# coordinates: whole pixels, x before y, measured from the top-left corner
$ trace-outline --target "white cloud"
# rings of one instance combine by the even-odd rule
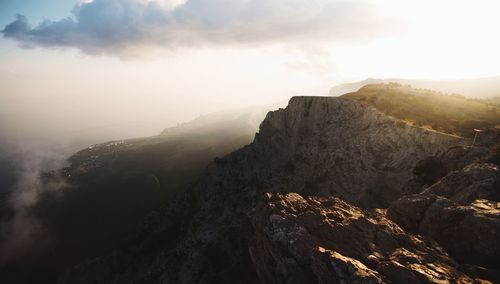
[[[84,0],[75,6],[70,17],[55,21],[47,20],[35,26],[31,26],[25,16],[18,15],[16,20],[6,26],[2,32],[4,37],[17,40],[25,47],[41,46],[46,47],[73,47],[88,53],[118,53],[143,46],[161,46],[169,48],[203,43],[216,44],[259,44],[271,42],[292,42],[310,40],[320,41],[327,40],[346,40],[370,38],[376,35],[387,34],[390,26],[396,26],[394,18],[388,18],[373,1],[319,0],[140,0]]]

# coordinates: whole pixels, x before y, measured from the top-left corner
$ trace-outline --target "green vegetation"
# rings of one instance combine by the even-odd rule
[[[500,106],[492,101],[467,98],[461,95],[455,94],[447,94],[425,89],[416,89],[409,86],[405,86],[395,83],[387,84],[372,84],[362,87],[359,91],[343,95],[343,97],[359,101],[372,106],[387,114],[403,120],[411,124],[447,133],[468,137],[472,137],[474,134],[473,128],[477,128],[481,129],[500,126]]]

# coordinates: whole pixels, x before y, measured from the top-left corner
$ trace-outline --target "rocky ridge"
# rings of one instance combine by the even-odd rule
[[[257,176],[269,181],[268,191],[280,192],[285,185],[299,193],[321,195],[333,195],[363,207],[386,207],[395,197],[402,195],[401,188],[412,176],[412,169],[417,162],[425,157],[439,154],[460,141],[458,137],[423,129],[406,124],[397,119],[385,115],[376,110],[346,99],[323,97],[293,97],[286,109],[270,112],[262,124],[259,132],[250,148],[257,156],[258,161],[249,161],[259,165]]]
[[[404,188],[414,177],[413,169],[418,162],[430,156],[444,156],[449,148],[464,143],[460,138],[411,126],[353,101],[340,98],[312,97],[293,97],[287,108],[268,113],[253,143],[212,163],[196,186],[172,199],[162,210],[154,212],[125,247],[105,256],[85,262],[71,271],[60,280],[64,283],[85,283],[89,282],[114,283],[194,283],[306,283],[311,280],[320,283],[372,283],[383,282],[402,283],[462,283],[481,282],[484,277],[476,274],[466,275],[463,268],[430,238],[417,236],[418,231],[408,230],[400,220],[390,221],[383,210],[371,208],[384,208],[403,199]],[[289,191],[299,193],[286,195]]]

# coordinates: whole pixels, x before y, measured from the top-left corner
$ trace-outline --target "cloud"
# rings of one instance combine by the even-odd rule
[[[89,0],[78,3],[74,8],[71,16],[57,21],[46,20],[35,26],[31,26],[25,16],[18,14],[16,20],[5,26],[2,32],[4,37],[19,41],[23,47],[71,47],[79,49],[86,53],[113,53],[144,46],[159,46],[171,48],[207,43],[216,44],[259,44],[273,42],[285,42],[301,40],[348,40],[366,38],[387,33],[388,26],[399,26],[382,14],[380,7],[369,1],[323,0],[145,0]]]

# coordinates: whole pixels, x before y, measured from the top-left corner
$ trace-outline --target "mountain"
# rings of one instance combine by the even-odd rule
[[[389,83],[387,84],[373,84],[365,85],[356,92],[348,93],[342,97],[356,100],[364,104],[377,108],[383,112],[409,123],[439,131],[466,137],[473,137],[475,134],[474,129],[481,128],[488,128],[500,126],[500,107],[489,100],[482,100],[472,99],[459,95],[449,95],[430,90],[420,89],[416,89],[396,83]]]
[[[486,130],[479,138],[475,147],[470,147],[472,140],[408,124],[354,99],[326,97],[293,97],[286,108],[268,113],[252,143],[211,163],[202,177],[190,188],[173,196],[162,208],[151,213],[126,244],[106,255],[88,260],[69,271],[60,279],[61,283],[342,283],[445,283],[452,281],[459,283],[498,281],[498,267],[489,260],[486,266],[475,259],[464,263],[465,251],[454,252],[440,237],[433,241],[432,234],[419,235],[420,231],[407,229],[396,215],[385,210],[408,197],[410,193],[425,194],[426,184],[438,182],[473,162],[484,164],[489,170],[498,172],[497,156],[499,131],[495,129]],[[500,218],[500,209],[490,202],[458,205],[442,192],[449,205],[468,212],[463,218],[475,215],[472,206],[482,206],[485,215],[469,221],[474,227],[495,230]],[[477,239],[455,238],[460,246],[469,246],[472,252],[482,254],[482,247],[473,246]],[[486,178],[481,175],[470,180],[471,188],[482,188]],[[498,190],[498,180],[488,181],[485,192]],[[414,213],[405,218],[418,221],[418,202]],[[496,203],[496,194],[480,195]],[[487,242],[500,240],[495,233]],[[495,249],[488,257],[499,257]]]
[[[190,122],[166,129],[157,136],[108,142],[90,146],[69,157],[68,166],[60,170],[44,173],[39,181],[29,185],[39,187],[40,196],[35,205],[19,212],[10,201],[17,197],[16,193],[0,195],[0,233],[0,244],[4,243],[6,247],[19,247],[7,263],[0,263],[1,283],[15,283],[35,281],[45,283],[54,283],[58,274],[86,258],[103,254],[115,247],[132,231],[148,212],[162,205],[175,193],[184,190],[199,178],[208,164],[216,157],[221,157],[251,142],[267,111],[267,107],[256,107],[247,109],[222,112],[202,116]],[[17,236],[8,237],[8,232],[20,224],[24,227],[23,231],[30,232],[31,225],[43,228],[43,234],[30,236],[30,240],[34,238],[51,240],[47,245],[27,243],[17,244]]]
[[[432,129],[416,122],[424,110],[437,102],[449,108],[452,119],[463,119],[452,115],[459,99],[466,113],[480,116],[493,106],[487,102],[471,100],[391,84],[374,86],[340,97],[293,97],[286,108],[268,112],[254,137],[259,116],[250,113],[206,116],[153,137],[104,143],[88,147],[72,156],[68,168],[42,175],[43,185],[64,180],[64,191],[45,191],[32,214],[41,220],[55,241],[46,253],[32,255],[3,267],[1,272],[3,283],[15,283],[31,281],[69,283],[447,283],[489,283],[500,282],[500,268],[497,264],[500,214],[499,202],[500,130],[481,120],[481,131],[472,147],[473,138],[454,134],[452,128]],[[412,120],[397,115],[406,112],[412,115]]]
[[[392,83],[398,83],[402,85],[410,85],[415,88],[426,89],[430,89],[444,93],[453,94],[458,94],[473,98],[481,98],[483,99],[498,96],[500,96],[500,76],[481,78],[473,79],[449,80],[426,80],[408,79],[394,78],[382,79],[370,78],[362,81],[337,85],[331,88],[329,94],[332,96],[339,96],[348,93],[357,91],[362,87],[369,84]]]

